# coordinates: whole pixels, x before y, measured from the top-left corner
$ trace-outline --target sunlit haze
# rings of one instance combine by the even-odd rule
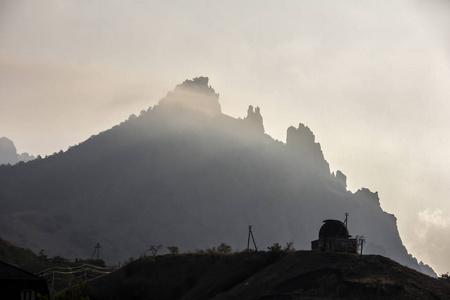
[[[447,136],[450,131],[450,3],[444,0],[412,1],[187,1],[69,1],[61,0],[7,1],[0,2],[0,135],[11,139],[20,153],[45,156],[79,143],[154,105],[179,83],[198,76],[208,76],[210,84],[218,94],[223,113],[235,117],[245,117],[249,104],[260,107],[266,133],[284,143],[287,127],[304,123],[314,132],[332,171],[340,170],[347,176],[349,189],[354,192],[363,186],[379,193],[382,209],[396,216],[401,237],[409,252],[441,274],[450,271],[450,200],[450,141]]]

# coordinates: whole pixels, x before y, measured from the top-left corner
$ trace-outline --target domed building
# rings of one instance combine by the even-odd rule
[[[312,250],[319,251],[346,252],[355,253],[357,252],[357,239],[352,239],[345,224],[341,221],[328,219],[323,221],[324,223],[319,231],[319,239],[311,242],[312,246]]]

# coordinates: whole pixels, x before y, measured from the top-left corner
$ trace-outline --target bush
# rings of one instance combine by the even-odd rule
[[[57,295],[54,300],[90,300],[90,297],[86,295],[90,288],[87,282],[83,283],[81,283],[74,287],[65,290],[63,294]]]
[[[281,258],[285,253],[282,248],[282,246],[278,243],[274,243],[273,245],[268,247],[268,249],[270,252],[269,261],[267,262],[272,263]]]
[[[151,245],[149,249],[146,251],[148,251],[153,255],[151,256],[156,256],[156,255],[160,250],[162,247],[162,245]]]
[[[208,248],[205,250],[207,254],[212,255],[216,255],[217,253],[217,251],[215,247],[211,248]]]
[[[448,282],[450,282],[450,276],[448,272],[444,274],[440,274],[442,275],[438,278],[441,280]]]
[[[221,254],[228,254],[232,252],[232,248],[231,246],[224,243],[222,243],[217,247],[217,251]]]
[[[281,252],[282,250],[282,248],[280,244],[278,243],[274,243],[273,245],[268,247],[268,250],[271,252]]]
[[[295,248],[293,246],[294,242],[292,241],[286,243],[286,247],[283,250],[287,252],[291,252],[295,251]]]
[[[170,253],[170,254],[174,255],[174,256],[179,254],[179,248],[176,246],[170,246],[168,247],[167,247]]]

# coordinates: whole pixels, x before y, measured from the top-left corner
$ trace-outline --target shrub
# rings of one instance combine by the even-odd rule
[[[450,282],[450,276],[448,271],[447,273],[443,274],[440,274],[442,275],[438,278],[441,280],[448,282]]]
[[[281,258],[285,253],[282,248],[282,246],[278,243],[274,243],[273,245],[268,247],[269,253],[270,253],[268,262],[271,263]]]
[[[160,250],[162,247],[162,245],[151,245],[149,249],[146,251],[148,251],[153,255],[151,256],[156,256],[156,255]]]
[[[221,254],[228,254],[232,252],[232,248],[231,246],[224,243],[222,243],[217,247],[217,251]]]
[[[291,252],[295,251],[295,248],[293,246],[294,242],[292,241],[290,241],[286,243],[286,247],[283,250],[287,252]]]
[[[217,251],[215,247],[211,248],[208,248],[205,250],[207,254],[212,255],[218,254],[217,253]]]
[[[167,247],[170,253],[170,254],[174,255],[174,256],[179,254],[179,248],[176,246],[170,246],[168,247]]]
[[[282,248],[280,244],[278,243],[274,243],[273,245],[268,247],[268,250],[271,252],[281,252],[282,250]]]

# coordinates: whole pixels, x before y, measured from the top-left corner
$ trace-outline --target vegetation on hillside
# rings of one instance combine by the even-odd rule
[[[58,292],[70,286],[99,276],[107,273],[116,268],[106,267],[104,261],[100,259],[78,259],[74,262],[59,255],[48,257],[45,250],[41,250],[36,255],[32,250],[19,247],[1,238],[0,239],[0,260],[16,267],[44,278],[48,281],[49,287],[53,292]]]
[[[92,300],[135,299],[340,299],[344,298],[357,299],[377,298],[402,299],[446,299],[450,294],[450,284],[441,280],[435,279],[403,266],[387,258],[374,255],[361,256],[356,254],[287,250],[275,242],[267,252],[246,251],[224,255],[218,252],[205,251],[175,255],[149,256],[143,257],[108,275],[91,281],[88,288],[78,288],[79,294]],[[280,254],[274,260],[274,253]]]

